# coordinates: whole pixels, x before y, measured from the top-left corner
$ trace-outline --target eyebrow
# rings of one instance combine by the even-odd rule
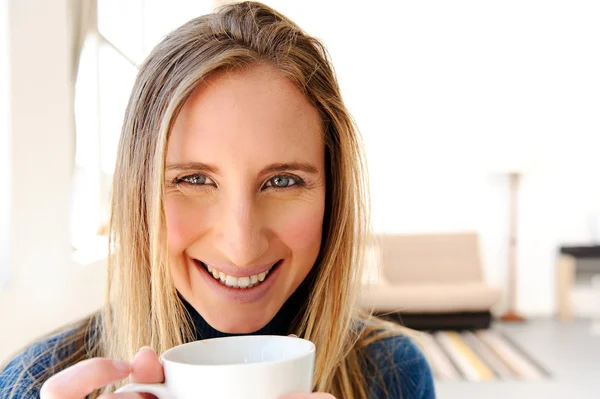
[[[301,162],[292,162],[288,163],[275,163],[267,166],[261,170],[260,174],[288,171],[302,171],[311,174],[318,174],[318,169],[312,164]],[[216,166],[200,162],[194,162],[190,161],[186,162],[167,164],[166,171],[204,171],[219,175],[219,170]]]

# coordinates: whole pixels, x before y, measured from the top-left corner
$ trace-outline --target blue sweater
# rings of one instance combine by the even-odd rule
[[[367,348],[361,359],[361,364],[370,392],[369,397],[373,399],[385,398],[394,399],[431,399],[435,397],[432,375],[427,361],[416,345],[406,336],[396,336],[372,343]],[[64,339],[69,331],[36,343],[28,348],[20,355],[9,363],[0,374],[0,399],[6,399],[13,392],[11,399],[39,398],[40,385],[33,385],[33,381],[50,371],[51,367],[72,354],[75,349],[64,345]],[[294,331],[292,327],[305,304],[310,290],[310,284],[306,281],[292,295],[268,324],[252,334],[257,335],[286,335]],[[184,298],[180,298],[190,317],[196,340],[230,336],[213,328],[204,319]],[[359,330],[365,325],[359,320],[353,326]],[[26,369],[27,373],[24,379],[17,379]],[[94,341],[95,337],[88,337],[88,341]]]
[[[366,348],[370,361],[364,363],[364,371],[371,391],[370,398],[411,399],[430,399],[435,398],[434,388],[431,371],[423,355],[414,343],[408,337],[399,336],[375,342]],[[56,348],[68,333],[64,333],[42,341],[38,342],[28,348],[20,355],[11,361],[0,374],[0,399],[5,399],[10,397],[15,399],[38,398],[40,385],[33,385],[32,381],[43,374],[47,370],[68,354],[65,350],[46,351],[50,348]],[[25,370],[29,371],[25,377],[18,381],[18,376]]]

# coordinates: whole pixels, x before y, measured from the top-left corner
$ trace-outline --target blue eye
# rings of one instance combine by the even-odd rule
[[[283,189],[298,186],[304,186],[304,181],[299,177],[288,175],[278,175],[268,179],[264,187],[266,188]],[[177,178],[172,182],[178,186],[182,185],[194,187],[215,186],[217,185],[208,177],[202,174],[193,174]]]
[[[178,177],[175,181],[176,184],[201,185],[214,184],[211,179],[204,175],[198,174],[194,174],[192,175],[186,176],[179,178]]]
[[[278,175],[268,180],[266,187],[281,188],[285,188],[303,184],[303,182],[300,178],[287,175]]]

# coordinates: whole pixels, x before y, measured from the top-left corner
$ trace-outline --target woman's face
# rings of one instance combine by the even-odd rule
[[[321,122],[318,112],[298,89],[278,71],[270,66],[258,65],[240,72],[220,73],[197,88],[184,105],[175,122],[168,143],[166,169],[166,207],[168,231],[169,260],[175,286],[183,297],[218,331],[233,333],[246,333],[256,331],[268,323],[305,278],[313,266],[320,251],[325,202],[324,146]]]

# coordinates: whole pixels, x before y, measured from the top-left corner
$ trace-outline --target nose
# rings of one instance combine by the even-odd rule
[[[249,199],[242,199],[238,198],[229,201],[221,210],[222,214],[218,216],[219,222],[217,226],[216,243],[217,249],[233,264],[237,266],[248,266],[253,265],[260,261],[261,256],[268,250],[269,242],[261,211],[255,202]]]

